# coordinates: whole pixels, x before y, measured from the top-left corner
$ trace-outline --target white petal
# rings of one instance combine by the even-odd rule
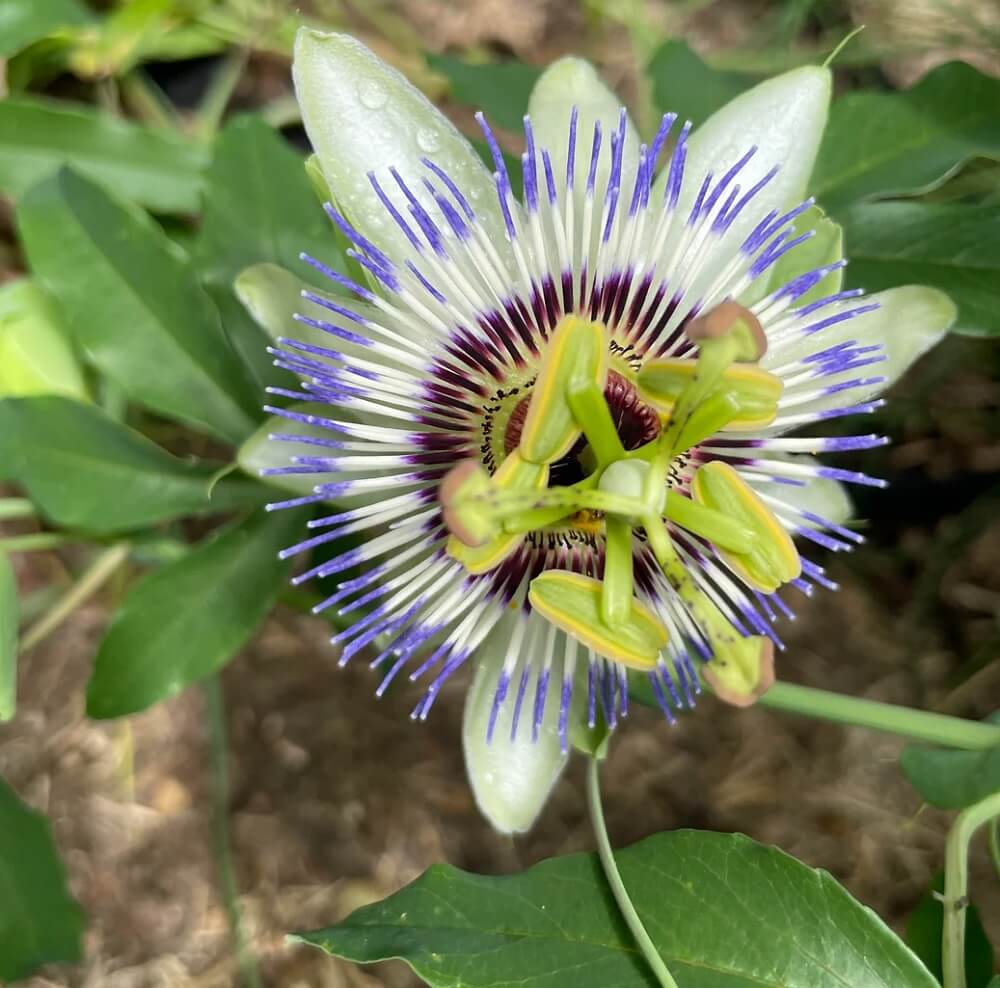
[[[749,480],[749,485],[767,496],[777,498],[797,510],[810,512],[838,525],[844,525],[853,515],[853,507],[846,487],[838,481],[826,478],[817,478],[809,481],[805,486],[779,485]],[[785,454],[777,457],[767,457],[819,468],[822,464],[818,459],[806,454]],[[804,521],[800,524],[815,527]]]
[[[358,329],[348,321],[339,319],[302,297],[303,289],[332,301],[366,319],[378,322],[413,340],[426,341],[428,337],[425,327],[415,320],[396,319],[355,297],[324,292],[305,282],[288,269],[268,262],[263,262],[246,267],[238,274],[233,285],[236,296],[251,316],[274,340],[283,337],[332,348],[353,356],[366,356],[364,349],[342,340],[333,340],[329,334],[293,318],[296,312],[320,319],[326,318],[352,329]]]
[[[919,285],[910,285],[887,290],[871,297],[881,305],[878,310],[857,317],[850,328],[854,337],[862,344],[885,343],[888,360],[878,366],[878,372],[888,378],[883,388],[887,388],[900,378],[913,363],[941,340],[956,320],[957,310],[949,296],[935,288]]]
[[[450,175],[494,240],[504,243],[504,229],[491,176],[466,138],[403,76],[351,36],[301,28],[296,37],[292,75],[306,130],[338,206],[357,229],[397,262],[414,253],[404,234],[380,202],[368,179],[368,172],[376,172],[381,185],[405,217],[410,217],[408,204],[388,170],[394,166],[415,196],[436,218],[442,215],[422,184],[430,174],[420,159],[430,158]]]
[[[331,475],[307,474],[290,474],[261,476],[262,470],[289,466],[293,455],[318,455],[316,446],[270,439],[271,434],[281,434],[310,437],[329,438],[330,432],[319,427],[278,416],[271,415],[237,450],[237,463],[245,473],[270,485],[293,493],[303,495],[312,493],[317,484],[333,479]],[[333,409],[323,404],[303,404],[291,406],[297,412],[329,417]]]
[[[835,384],[844,379],[861,377],[886,378],[883,382],[819,398],[794,410],[800,414],[864,402],[889,388],[920,357],[941,340],[956,319],[957,310],[950,298],[939,290],[927,286],[911,285],[887,290],[858,300],[858,305],[877,301],[879,308],[799,339],[766,355],[760,365],[766,369],[777,364],[786,364],[845,341],[855,341],[861,346],[883,344],[887,359],[868,367],[816,380],[817,387]]]
[[[691,137],[688,146],[684,185],[680,199],[681,215],[686,215],[694,203],[704,176],[711,172],[717,180],[754,145],[759,149],[737,178],[742,189],[747,190],[776,164],[781,170],[741,213],[725,237],[727,244],[738,246],[771,209],[784,210],[803,200],[826,122],[831,92],[831,75],[828,69],[807,65],[766,81],[739,95],[711,116]],[[665,171],[658,183],[661,195],[666,176]]]
[[[498,678],[507,644],[510,638],[511,622],[520,619],[512,615],[503,619],[490,634],[474,658],[477,665],[475,678],[467,696],[463,724],[463,746],[468,777],[479,808],[488,821],[501,833],[526,832],[533,825],[568,760],[561,752],[558,724],[559,705],[557,676],[550,683],[545,713],[537,741],[532,741],[531,728],[534,676],[524,702],[516,740],[510,738],[514,706],[510,693],[499,714],[492,739],[487,742],[486,733]]]
[[[618,127],[622,104],[612,91],[604,84],[591,63],[576,57],[565,57],[551,64],[535,84],[529,102],[529,112],[537,144],[549,151],[557,183],[561,185],[566,175],[569,127],[572,109],[576,107],[578,116],[574,170],[574,189],[577,202],[582,201],[589,167],[595,123],[601,123],[602,143],[595,187],[595,202],[602,203],[611,167],[610,144],[611,135]],[[627,204],[635,178],[640,141],[632,120],[627,118],[623,155],[622,180],[623,197]]]

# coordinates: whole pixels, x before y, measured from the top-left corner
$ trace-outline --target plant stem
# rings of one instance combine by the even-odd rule
[[[943,988],[965,988],[964,947],[966,916],[968,905],[968,850],[971,839],[980,826],[1000,815],[1000,791],[961,811],[948,833],[945,858],[944,921],[942,946]]]
[[[588,806],[596,838],[599,858],[606,878],[618,907],[640,950],[662,988],[678,988],[677,984],[667,968],[643,925],[622,881],[609,840],[601,804],[599,781],[599,760],[592,757],[588,765],[587,786]]]
[[[46,551],[63,545],[73,540],[62,534],[50,532],[37,532],[0,539],[0,552],[8,553],[19,552]]]
[[[265,121],[275,129],[279,129],[301,123],[301,112],[297,100],[292,96],[280,97],[262,106],[258,111]]]
[[[142,70],[133,70],[122,77],[119,81],[122,94],[138,118],[154,127],[170,131],[179,131],[181,127],[181,120],[174,109],[158,86]]]
[[[210,736],[211,761],[214,780],[212,826],[214,848],[222,897],[229,923],[244,988],[259,988],[262,984],[256,959],[247,940],[238,900],[238,890],[228,829],[228,800],[229,786],[227,756],[228,749],[222,689],[219,676],[215,675],[205,681],[203,688]]]
[[[776,682],[758,701],[760,705],[825,720],[884,731],[917,740],[949,747],[973,750],[985,749],[1000,745],[1000,725],[984,723],[840,694],[784,682]]]
[[[35,510],[31,501],[23,498],[4,498],[0,500],[0,520],[8,520],[15,519],[30,518],[35,516]]]
[[[54,605],[34,624],[25,631],[20,641],[20,651],[26,651],[32,648],[54,630],[71,614],[106,582],[126,559],[131,548],[128,543],[120,543],[105,550]]]
[[[249,52],[243,48],[231,50],[223,59],[209,85],[198,111],[196,130],[197,136],[207,142],[211,141],[220,128],[226,109],[246,66]]]

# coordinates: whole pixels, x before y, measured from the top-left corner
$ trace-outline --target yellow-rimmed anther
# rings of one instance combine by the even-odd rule
[[[762,636],[740,637],[735,633],[731,643],[720,645],[714,642],[715,652],[710,662],[705,666],[703,675],[716,696],[724,702],[740,707],[749,707],[774,684],[774,645],[770,639]]]
[[[721,555],[737,573],[751,585],[766,593],[771,593],[783,584],[799,576],[801,569],[801,560],[792,540],[782,524],[732,467],[720,461],[704,464],[695,474],[692,483],[692,495],[697,502],[722,513],[739,522],[756,536],[751,549],[745,553],[735,553],[716,546]]]
[[[651,610],[634,597],[624,620],[610,628],[602,618],[602,582],[584,575],[563,571],[549,570],[536,577],[530,584],[529,601],[536,611],[569,635],[605,658],[639,670],[651,670],[668,640],[667,629]]]
[[[561,320],[547,343],[541,368],[532,390],[530,403],[520,437],[518,451],[525,460],[538,464],[552,463],[568,452],[581,434],[568,400],[569,391],[591,383],[603,390],[608,372],[607,332],[603,324],[568,315]]]
[[[783,387],[781,379],[751,364],[733,364],[726,368],[709,395],[727,395],[735,401],[736,411],[725,427],[732,430],[754,430],[769,425],[776,416]],[[693,380],[698,370],[698,360],[685,358],[668,358],[648,362],[638,375],[638,385],[642,398],[664,415],[671,416],[677,401]]]
[[[445,525],[454,538],[466,546],[475,547],[485,545],[496,536],[499,526],[491,516],[491,510],[481,502],[492,489],[491,478],[483,466],[472,460],[464,460],[447,472],[438,487],[438,497],[442,508]]]
[[[446,547],[448,554],[463,564],[470,574],[480,574],[492,570],[517,549],[524,537],[524,532],[514,533],[503,532],[481,545],[471,547],[454,534],[449,537]],[[515,451],[506,458],[492,478],[492,486],[503,490],[543,490],[548,482],[549,470],[547,466],[527,462]]]

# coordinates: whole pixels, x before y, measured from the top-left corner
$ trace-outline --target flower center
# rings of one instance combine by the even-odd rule
[[[660,431],[660,419],[655,409],[643,400],[632,382],[615,370],[610,370],[603,393],[622,444],[627,451],[635,450],[656,438]],[[508,420],[504,437],[504,452],[508,456],[518,447],[531,400],[530,390],[517,403]],[[577,458],[585,447],[585,441],[578,441],[566,458],[576,453]]]
[[[737,303],[725,302],[690,324],[686,333],[699,352],[695,358],[653,359],[639,368],[635,384],[608,367],[610,351],[607,327],[576,316],[565,316],[549,339],[541,365],[526,397],[518,394],[502,433],[505,459],[493,473],[471,459],[452,468],[438,492],[450,538],[447,552],[473,574],[489,572],[517,551],[530,533],[575,531],[584,517],[597,525],[590,542],[601,552],[590,574],[544,555],[541,572],[530,580],[528,598],[532,606],[557,627],[605,657],[642,670],[654,667],[666,642],[666,625],[636,594],[635,531],[639,529],[666,582],[696,618],[729,676],[732,690],[745,690],[744,679],[757,681],[768,642],[761,637],[744,639],[707,593],[695,583],[666,526],[669,522],[709,541],[746,583],[768,594],[800,573],[799,557],[784,527],[729,465],[709,459],[692,474],[689,497],[670,483],[676,461],[722,428],[774,419],[782,382],[756,365],[767,344],[755,316]],[[558,475],[575,469],[578,479]]]

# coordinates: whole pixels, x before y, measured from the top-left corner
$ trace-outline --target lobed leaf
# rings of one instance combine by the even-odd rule
[[[267,491],[261,486],[242,479],[225,477],[214,484],[220,466],[187,462],[174,457],[137,432],[116,421],[97,408],[60,397],[36,397],[0,401],[0,477],[21,484],[48,519],[58,525],[100,533],[123,532],[193,514],[219,513],[262,502]]]
[[[653,836],[615,854],[624,884],[649,934],[681,988],[935,988],[934,979],[911,952],[874,913],[857,902],[826,873],[808,867],[776,849],[759,845],[743,836],[679,830]],[[656,984],[621,919],[594,854],[577,854],[545,861],[516,876],[483,877],[438,864],[392,897],[357,911],[337,925],[297,937],[336,956],[363,963],[401,957],[433,988],[561,988],[570,982],[577,988],[649,988]]]
[[[430,67],[448,80],[450,98],[459,104],[484,113],[492,125],[516,132],[521,130],[532,89],[542,73],[542,69],[516,60],[478,64],[468,63],[452,56],[428,53],[426,57]]]
[[[83,105],[21,97],[0,101],[0,192],[18,199],[43,178],[53,175],[65,164],[121,197],[162,213],[197,211],[206,155],[199,145],[176,136],[113,117]]]
[[[75,0],[32,0],[28,2],[9,1],[0,4],[0,57],[8,58],[34,43],[63,28],[76,27],[89,23],[93,17],[85,5]]]
[[[852,261],[846,269],[846,287],[862,287],[871,293],[913,281],[946,292],[958,307],[958,317],[953,330],[971,335],[997,335],[1000,331],[1000,315],[996,302],[996,286],[1000,270],[1000,205],[986,206],[932,204],[917,202],[888,202],[856,205],[842,215],[847,252]]]
[[[130,591],[98,649],[94,670],[87,688],[87,714],[95,718],[111,718],[141,711],[221,669],[246,642],[270,609],[286,579],[291,564],[278,559],[278,552],[290,544],[305,526],[305,515],[300,511],[259,512],[213,536],[184,557],[144,576]]]
[[[67,890],[65,873],[54,846],[49,825],[42,815],[26,806],[6,783],[0,778],[0,941],[0,979],[11,981],[30,976],[40,964],[59,961],[74,962],[80,959],[84,919],[82,911]]]
[[[646,69],[652,88],[653,101],[661,112],[675,112],[681,120],[689,120],[697,127],[717,110],[758,81],[749,75],[712,69],[683,41],[673,39],[665,42],[656,49]]]
[[[304,159],[272,128],[260,118],[247,114],[230,119],[216,141],[213,160],[206,174],[203,217],[193,254],[208,280],[230,283],[244,267],[262,262],[279,264],[332,291],[337,286],[300,260],[299,253],[306,252],[335,269],[344,270],[345,261],[332,226],[310,186],[304,167]]]
[[[927,803],[945,809],[962,809],[975,803],[1000,790],[1000,746],[982,751],[947,750],[908,745],[900,755],[900,766],[909,781]],[[987,718],[990,723],[1000,724],[1000,710]]]
[[[911,89],[894,93],[867,91],[849,93],[834,102],[812,177],[811,190],[826,208],[836,213],[855,201],[879,197],[920,194],[936,187],[974,156],[1000,157],[1000,116],[995,109],[1000,101],[1000,82],[959,61],[936,67]]]
[[[69,327],[97,367],[115,381],[132,401],[224,439],[237,442],[251,432],[259,410],[259,395],[223,334],[217,311],[201,287],[187,258],[140,211],[117,202],[94,183],[66,168],[33,188],[19,203],[17,215],[31,269],[62,306]]]

